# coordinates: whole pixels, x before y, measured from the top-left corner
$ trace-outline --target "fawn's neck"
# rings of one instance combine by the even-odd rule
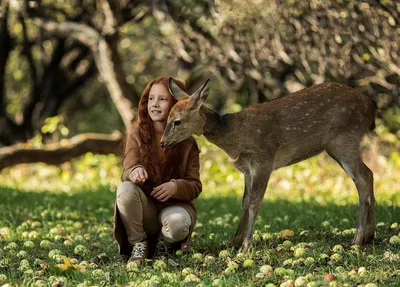
[[[207,139],[209,141],[215,144],[224,150],[222,140],[228,132],[229,128],[227,119],[227,115],[221,115],[214,111],[203,106],[201,111],[205,120],[205,125],[203,134]]]

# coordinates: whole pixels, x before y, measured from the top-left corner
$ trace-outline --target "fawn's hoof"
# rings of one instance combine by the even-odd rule
[[[374,239],[375,235],[375,230],[371,230],[367,231],[358,230],[357,232],[356,230],[356,234],[353,240],[353,244],[356,245],[360,245],[360,246],[365,244],[372,243]]]

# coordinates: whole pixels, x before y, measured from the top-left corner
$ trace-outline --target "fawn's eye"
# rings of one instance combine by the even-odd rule
[[[174,126],[180,126],[181,125],[181,121],[179,120],[175,120],[174,122]]]

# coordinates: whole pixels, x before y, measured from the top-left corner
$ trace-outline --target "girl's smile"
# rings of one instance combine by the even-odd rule
[[[154,84],[151,88],[149,93],[148,104],[147,106],[149,115],[153,122],[164,122],[167,120],[169,112],[171,108],[171,97],[167,89],[163,85],[159,84]]]

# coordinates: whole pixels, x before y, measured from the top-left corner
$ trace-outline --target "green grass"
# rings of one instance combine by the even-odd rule
[[[233,167],[222,152],[200,139],[202,150],[202,170],[203,192],[196,202],[199,216],[192,241],[193,249],[192,254],[171,256],[172,262],[167,260],[138,267],[129,265],[131,271],[117,254],[117,246],[112,236],[112,220],[116,186],[119,182],[119,162],[115,157],[94,156],[88,155],[82,160],[78,160],[59,168],[40,165],[24,165],[3,171],[0,176],[0,284],[28,286],[60,286],[61,281],[66,286],[113,286],[117,285],[146,286],[266,286],[269,282],[277,286],[291,286],[292,281],[304,276],[316,286],[356,286],[374,283],[380,286],[400,286],[400,246],[388,242],[392,236],[399,234],[400,207],[399,158],[397,152],[386,158],[380,157],[370,163],[375,171],[377,235],[374,243],[358,250],[351,246],[357,215],[357,193],[352,182],[334,162],[325,156],[320,156],[305,162],[274,172],[257,220],[253,246],[249,253],[237,255],[230,242],[239,221],[243,183],[242,176]],[[72,259],[72,266],[65,270],[56,267],[64,262],[64,257]],[[271,265],[272,271],[260,272],[262,265]],[[332,273],[336,278],[330,283],[323,278]],[[33,249],[26,246],[27,240],[34,243]],[[189,271],[197,277],[188,277]],[[51,244],[45,244],[42,240],[48,240]],[[188,283],[184,279],[198,281]]]

